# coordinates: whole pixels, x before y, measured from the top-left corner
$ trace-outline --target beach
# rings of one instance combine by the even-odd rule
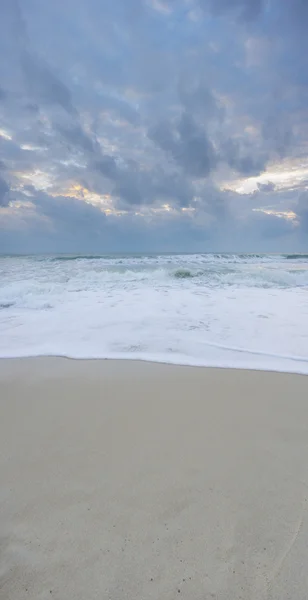
[[[307,597],[308,484],[308,377],[278,373],[184,367],[125,361],[83,361],[54,358],[32,358],[0,361],[0,429],[1,597],[10,600],[55,598],[80,600],[105,599],[222,599],[303,599]]]

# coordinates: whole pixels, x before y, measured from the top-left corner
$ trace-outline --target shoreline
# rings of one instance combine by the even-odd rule
[[[308,378],[294,374],[228,369],[189,367],[121,360],[74,360],[42,357],[25,359],[0,360],[0,545],[1,551],[0,588],[7,600],[39,598],[94,600],[98,597],[114,600],[121,598],[141,600],[208,598],[227,600],[238,598],[257,600],[286,600],[290,597],[305,598],[308,587],[308,576],[303,566],[308,561],[308,402]]]
[[[111,357],[101,358],[103,357],[76,357],[67,355],[53,354],[38,354],[36,355],[20,356],[0,357],[0,376],[1,374],[1,364],[16,364],[21,361],[25,361],[29,362],[36,361],[61,361],[85,363],[123,363],[145,365],[152,365],[172,368],[206,370],[214,370],[257,373],[265,373],[281,375],[287,375],[307,377],[308,373],[300,371],[281,370],[270,367],[269,368],[248,366],[247,367],[239,366],[222,366],[213,364],[193,364],[178,362],[169,362],[162,359],[153,358]],[[293,358],[294,362],[300,362],[301,359]]]

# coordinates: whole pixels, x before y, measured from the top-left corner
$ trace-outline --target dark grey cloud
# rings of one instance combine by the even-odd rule
[[[290,236],[294,231],[294,226],[292,221],[270,214],[265,214],[261,212],[255,212],[253,217],[248,224],[251,235],[256,235],[256,233],[262,238],[268,240],[276,241],[285,236]]]
[[[270,182],[262,183],[258,183],[258,187],[259,191],[267,193],[273,192],[275,189],[275,185],[274,183],[269,181]]]
[[[187,207],[192,201],[194,194],[194,189],[190,182],[180,174],[175,172],[169,173],[161,167],[149,170],[141,170],[139,165],[133,161],[123,165],[118,164],[114,158],[105,155],[93,166],[96,170],[112,182],[112,193],[115,197],[115,202],[116,206],[123,209],[127,209],[131,206],[136,207],[144,205],[153,205],[161,203],[170,203],[176,206]],[[88,186],[99,192],[99,182],[94,184]],[[87,175],[89,183],[91,175],[89,171]]]
[[[270,147],[276,151],[279,157],[285,157],[295,141],[292,124],[289,122],[288,116],[280,117],[276,115],[272,115],[264,121],[262,132],[264,140],[269,143]]]
[[[0,102],[5,100],[7,96],[6,92],[0,87]]]
[[[308,19],[308,6],[306,0],[295,0],[291,2],[287,0],[199,0],[199,4],[205,11],[209,11],[216,15],[222,15],[226,14],[229,16],[232,12],[238,17],[245,22],[252,22],[267,16],[272,23],[282,26],[288,22],[289,26],[295,26],[300,30],[305,28],[305,23]]]
[[[213,144],[208,138],[205,130],[196,124],[192,116],[185,112],[178,121],[174,129],[169,122],[161,122],[149,130],[148,136],[169,155],[173,158],[176,163],[192,176],[199,177],[207,177],[217,164],[217,158]]]
[[[123,170],[119,172],[113,192],[119,199],[118,205],[125,209],[127,204],[132,206],[149,205],[153,205],[161,203],[169,203],[175,206],[186,207],[190,205],[194,194],[193,188],[187,180],[178,174],[168,174],[161,169],[156,170],[149,173],[138,170],[135,172],[131,169],[127,171]]]
[[[48,196],[48,194],[34,192],[30,199],[35,205],[39,214],[43,215],[50,218],[52,223],[56,223],[58,231],[64,235],[77,238],[81,235],[82,237],[91,235],[91,237],[101,237],[106,221],[106,216],[102,211],[90,204],[72,197],[63,197],[59,196],[55,198]]]
[[[265,148],[262,152],[247,142],[240,142],[236,139],[217,140],[215,147],[209,139],[202,124],[197,125],[192,116],[185,111],[174,128],[169,122],[160,122],[149,130],[148,136],[160,147],[181,167],[192,176],[201,178],[206,177],[221,163],[226,163],[239,174],[247,176],[259,175],[265,168],[268,161],[269,155]]]
[[[95,163],[94,168],[100,173],[104,176],[112,180],[114,180],[118,178],[118,167],[115,158],[107,155],[103,156]]]
[[[78,149],[86,153],[92,154],[100,152],[100,147],[96,140],[87,135],[80,125],[76,124],[77,125],[70,126],[54,125],[54,130],[58,131],[62,136],[66,142],[69,150]]]
[[[97,102],[103,110],[109,110],[120,118],[126,120],[133,125],[139,124],[140,116],[137,109],[133,104],[128,102],[124,100],[105,93],[99,93]]]
[[[253,147],[249,147],[249,145],[240,144],[236,139],[228,139],[221,147],[222,157],[230,167],[242,175],[249,176],[259,175],[265,168],[269,157],[265,151],[258,155],[258,152]]]
[[[9,201],[8,195],[9,191],[9,187],[6,181],[0,176],[0,206],[4,207],[8,205]]]
[[[21,57],[21,61],[26,81],[26,87],[31,98],[37,99],[39,103],[44,103],[53,105],[58,105],[72,115],[76,114],[76,110],[72,102],[71,94],[68,88],[43,60],[27,51],[23,51]]]
[[[302,232],[305,234],[306,238],[306,245],[308,241],[308,192],[306,191],[299,195],[297,203],[295,209],[300,225]]]
[[[224,115],[224,111],[223,106],[219,103],[206,83],[202,78],[202,73],[197,73],[186,72],[181,74],[178,85],[178,92],[179,98],[186,112],[199,117],[203,122],[207,122],[211,119],[217,119],[222,122]]]

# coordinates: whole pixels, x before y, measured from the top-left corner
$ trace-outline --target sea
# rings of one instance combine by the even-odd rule
[[[0,256],[0,357],[63,356],[78,359],[135,359],[185,365],[273,370],[308,374],[308,255],[298,254],[168,254],[104,255]]]

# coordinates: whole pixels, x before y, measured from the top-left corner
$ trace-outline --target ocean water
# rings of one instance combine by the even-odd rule
[[[308,373],[308,255],[282,255],[210,254],[176,255],[107,256],[68,256],[0,257],[0,357],[56,355],[78,358],[108,358],[141,359],[179,364],[261,369],[304,373]]]

